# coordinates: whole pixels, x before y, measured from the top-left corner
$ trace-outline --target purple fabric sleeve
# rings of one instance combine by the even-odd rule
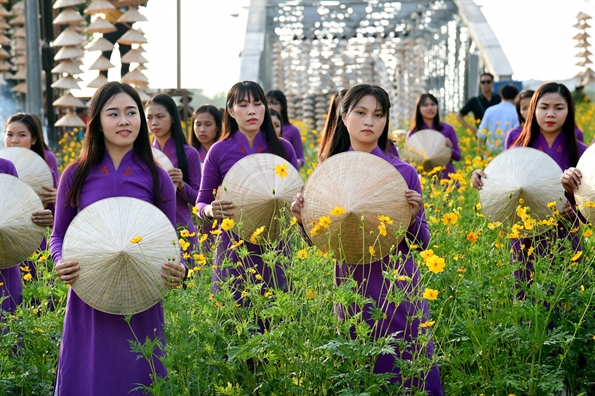
[[[190,205],[194,205],[196,201],[201,182],[201,167],[199,155],[197,151],[189,145],[185,145],[185,151],[187,159],[189,183],[184,182],[184,188],[179,192],[182,198]]]
[[[446,123],[442,123],[443,127],[442,133],[450,140],[453,146],[452,151],[451,159],[458,162],[461,158],[461,151],[459,145],[458,138],[454,129],[451,125]]]
[[[59,184],[57,193],[56,208],[54,214],[54,225],[52,234],[50,240],[50,253],[55,264],[59,263],[62,258],[62,248],[64,236],[69,225],[76,215],[78,210],[65,202],[67,202],[67,195],[76,167],[75,165],[70,165],[64,172]]]
[[[283,127],[283,138],[290,142],[295,152],[297,159],[299,165],[297,169],[305,164],[305,161],[303,145],[301,138],[301,135],[298,128],[291,124],[284,124]]]

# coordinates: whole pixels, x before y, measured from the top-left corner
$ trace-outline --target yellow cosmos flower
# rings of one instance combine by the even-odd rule
[[[582,255],[583,252],[581,251],[577,251],[575,255],[571,258],[571,261],[574,262],[578,260]]]
[[[187,229],[183,229],[185,230],[180,231],[180,236],[185,237],[186,237],[186,238],[190,236],[190,234],[188,230]]]
[[[271,297],[273,294],[274,293],[270,291],[266,291],[268,292],[265,292],[264,296],[267,298]]]
[[[23,278],[26,281],[31,281],[32,279],[32,275],[29,273],[28,273],[24,275]]]
[[[393,220],[390,217],[382,215],[379,215],[378,218],[380,221],[385,223],[391,225],[393,224]]]
[[[209,232],[213,235],[219,235],[223,232],[222,231],[217,229],[218,230],[213,230]]]
[[[321,229],[320,224],[319,226],[318,224],[314,226],[310,231],[310,233],[314,236],[318,235],[318,234]]]
[[[369,246],[369,253],[371,256],[375,256],[376,254],[376,252],[374,248],[372,247],[374,246]]]
[[[233,250],[237,248],[243,244],[244,242],[243,240],[239,240],[239,241],[233,243],[228,250]]]
[[[386,236],[387,234],[386,227],[384,223],[380,223],[378,226],[379,232],[382,236]]]
[[[142,241],[144,239],[140,236],[137,236],[130,240],[131,244],[136,244]]]
[[[345,213],[346,210],[343,208],[336,206],[335,207],[333,210],[331,210],[330,214],[337,217],[344,213]]]
[[[436,290],[429,288],[427,288],[424,290],[423,297],[424,298],[428,300],[436,300],[438,296],[438,290]]]
[[[434,251],[431,249],[427,249],[429,250],[425,250],[421,252],[420,251],[420,256],[425,260],[426,260],[430,257],[434,255]]]
[[[190,245],[190,243],[182,239],[179,239],[179,243],[183,251],[186,251]]]
[[[190,258],[190,254],[186,252],[186,253],[183,254],[183,258],[185,259],[189,259]]]
[[[206,265],[206,259],[203,254],[195,254],[194,253],[193,258],[197,264],[202,265]]]
[[[492,223],[488,223],[488,225],[487,225],[490,230],[493,230],[501,226],[503,224],[500,222],[490,222]]]
[[[330,217],[328,216],[323,216],[319,218],[319,224],[322,228],[326,228],[330,225],[331,221]]]
[[[593,235],[593,231],[590,229],[586,230],[583,234],[583,237],[587,238]]]
[[[315,298],[316,294],[312,289],[308,289],[307,292],[307,294],[308,298],[313,299]]]
[[[253,233],[250,238],[250,242],[255,245],[258,241],[258,237],[264,232],[265,228],[265,226],[264,226],[257,228]]]
[[[297,252],[298,257],[302,259],[304,259],[308,257],[308,253],[307,251],[302,249]]]
[[[229,218],[226,218],[222,220],[221,226],[223,230],[228,231],[233,228],[235,224],[234,220]]]
[[[260,274],[256,274],[255,277],[257,280],[262,280],[262,276]]]
[[[531,256],[534,251],[534,247],[533,246],[529,247],[529,248],[527,252],[527,255],[528,257]]]
[[[444,271],[445,265],[445,260],[439,256],[433,255],[426,260],[426,264],[430,271],[434,273],[440,273]]]
[[[442,216],[442,220],[443,224],[448,226],[451,225],[455,225],[457,222],[459,217],[458,216],[456,213],[447,213]]]
[[[207,240],[208,236],[208,234],[202,234],[200,238],[199,239],[199,243],[202,243]]]
[[[581,294],[584,293],[585,288],[584,285],[581,284],[580,286],[580,290]]]
[[[583,202],[583,206],[587,208],[595,208],[595,202],[591,201],[588,202],[584,203]]]
[[[472,231],[468,233],[466,238],[469,242],[474,243],[478,241],[478,234]]]
[[[296,217],[292,217],[292,221],[291,219],[290,224],[292,226],[296,224],[297,223],[297,219]]]
[[[289,175],[287,171],[288,167],[287,163],[282,163],[284,164],[277,164],[274,169],[275,174],[282,178],[288,177]]]
[[[435,323],[435,321],[427,321],[422,323],[419,325],[423,328],[427,328],[432,327]]]
[[[195,205],[192,209],[192,213],[196,215],[197,215],[198,211],[198,207],[196,206]]]

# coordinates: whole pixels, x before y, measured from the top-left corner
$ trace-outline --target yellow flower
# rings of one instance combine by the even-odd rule
[[[256,274],[255,277],[257,280],[262,280],[262,276],[260,274]]]
[[[345,209],[337,206],[335,206],[335,207],[330,213],[331,215],[339,217],[337,216],[339,216],[345,212]]]
[[[27,266],[21,266],[19,267],[21,271],[26,272],[30,272],[30,268]]]
[[[189,259],[190,258],[190,254],[186,252],[186,253],[183,254],[183,258],[185,259]]]
[[[233,250],[237,248],[243,244],[244,242],[243,240],[239,240],[239,241],[233,243],[228,250]]]
[[[192,213],[196,215],[197,215],[198,211],[198,207],[196,206],[195,205],[192,209]]]
[[[590,229],[586,230],[583,234],[583,237],[587,238],[593,235],[593,231]]]
[[[226,218],[222,220],[221,226],[223,230],[228,231],[233,228],[235,224],[234,220],[229,218]]]
[[[310,231],[310,233],[314,236],[318,235],[318,234],[321,229],[320,224],[319,226],[318,224],[314,226]]]
[[[43,255],[40,257],[39,257],[38,261],[41,262],[45,262],[47,261],[47,257]]]
[[[584,293],[585,288],[584,285],[581,284],[580,286],[580,290],[581,294]]]
[[[532,246],[528,249],[527,254],[528,257],[531,256],[534,251],[534,247]]]
[[[431,272],[436,273],[440,273],[444,271],[445,265],[445,260],[439,256],[433,255],[426,260],[426,264]]]
[[[444,225],[454,225],[457,223],[458,219],[458,215],[455,213],[447,213],[442,216],[442,221]]]
[[[307,258],[308,254],[307,251],[302,249],[297,252],[298,257],[302,259],[303,259]]]
[[[574,262],[578,260],[582,255],[582,251],[577,251],[575,255],[571,258],[571,261]]]
[[[130,240],[130,241],[132,244],[136,244],[142,241],[144,239],[140,236],[137,236]]]
[[[296,224],[297,223],[297,219],[296,217],[292,217],[292,219],[290,223],[290,226],[292,226]]]
[[[199,243],[202,243],[207,240],[208,236],[208,234],[202,234],[200,238],[199,239]]]
[[[420,256],[425,260],[426,260],[430,257],[434,255],[434,251],[431,249],[427,249],[429,250],[425,250],[421,252],[420,251]]]
[[[275,174],[282,178],[288,177],[289,175],[287,171],[288,167],[287,163],[282,163],[284,164],[278,164],[276,165],[274,170]]]
[[[591,201],[581,204],[585,207],[590,208],[595,208],[595,202]]]
[[[410,282],[411,280],[412,279],[408,276],[400,275],[397,277],[397,281],[403,281]]]
[[[331,221],[330,217],[328,216],[323,216],[319,218],[319,224],[322,228],[326,228],[330,225]]]
[[[268,292],[265,292],[264,296],[267,298],[272,296],[273,294],[274,293],[270,291],[266,291]]]
[[[307,292],[307,294],[308,298],[312,299],[315,298],[316,294],[312,289],[308,289]]]
[[[209,232],[213,235],[219,235],[223,232],[222,231],[217,229],[218,230],[213,230]]]
[[[386,227],[384,223],[380,223],[378,226],[379,231],[382,236],[386,236],[387,234]]]
[[[438,290],[436,290],[429,288],[427,288],[424,290],[423,297],[424,298],[428,300],[436,300],[438,296]]]
[[[522,206],[525,202],[523,198],[519,198],[519,202]]]
[[[32,275],[29,273],[28,273],[24,275],[23,278],[26,281],[31,281],[32,279]]]
[[[481,203],[477,203],[475,206],[476,211],[477,210],[481,210],[482,208],[482,207]]]
[[[548,208],[552,209],[550,210],[555,210],[556,208],[556,201],[552,201],[547,204]]]
[[[369,253],[371,256],[375,256],[376,254],[376,252],[374,248],[372,247],[374,246],[369,246]]]
[[[432,327],[435,323],[435,321],[427,321],[422,323],[419,325],[423,328],[425,328]]]
[[[488,223],[488,225],[487,225],[490,230],[494,230],[494,229],[499,227],[503,224],[500,222],[490,222],[492,223]]]
[[[180,238],[179,243],[183,251],[186,251],[190,245],[190,243],[185,241],[186,240],[181,239]]]
[[[250,238],[250,242],[255,245],[258,241],[258,237],[264,232],[265,228],[265,226],[264,226],[257,228],[253,233]]]
[[[478,241],[478,235],[476,233],[471,231],[471,232],[468,233],[466,238],[469,242],[474,243]]]
[[[390,217],[382,215],[379,215],[378,218],[380,221],[385,223],[391,225],[393,224],[393,220]]]
[[[180,236],[188,238],[190,234],[188,230],[185,229],[180,232]]]

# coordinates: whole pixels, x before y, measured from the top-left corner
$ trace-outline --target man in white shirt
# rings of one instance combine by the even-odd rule
[[[505,138],[508,131],[519,126],[518,115],[514,103],[514,101],[519,92],[517,86],[508,84],[501,87],[500,94],[502,100],[499,104],[489,107],[486,111],[478,129],[478,150],[482,152],[484,144],[489,152],[496,153],[502,151],[504,147]]]

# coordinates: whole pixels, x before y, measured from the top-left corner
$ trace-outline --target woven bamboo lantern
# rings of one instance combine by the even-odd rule
[[[592,63],[589,58],[592,54],[589,50],[591,45],[588,41],[589,35],[585,30],[590,27],[586,21],[592,18],[590,16],[582,12],[577,15],[577,23],[573,26],[580,31],[572,38],[578,42],[575,47],[582,50],[575,56],[580,60],[575,64],[583,69],[574,77],[578,78],[576,85],[587,85],[595,81],[595,72],[592,71],[588,65]]]

